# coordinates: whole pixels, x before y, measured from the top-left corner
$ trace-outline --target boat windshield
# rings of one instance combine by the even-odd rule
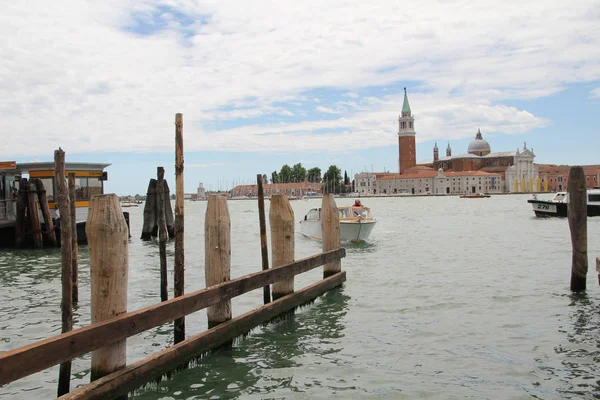
[[[368,208],[360,207],[350,207],[346,208],[343,208],[339,209],[339,218],[372,218],[371,212]]]
[[[568,193],[563,192],[559,192],[561,193],[557,193],[553,198],[552,201],[557,202],[563,202],[566,200],[567,194]]]

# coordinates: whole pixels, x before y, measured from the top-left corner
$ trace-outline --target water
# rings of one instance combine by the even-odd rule
[[[254,330],[248,337],[236,341],[232,349],[203,357],[195,366],[167,380],[135,391],[133,399],[197,399],[412,398],[445,399],[454,398],[509,399],[600,398],[600,296],[595,269],[595,257],[600,255],[600,218],[588,219],[589,274],[587,295],[572,295],[569,289],[571,252],[567,219],[536,219],[524,195],[472,199],[424,197],[363,199],[379,219],[368,244],[349,245],[341,266],[347,273],[347,283],[298,311],[295,316]],[[56,250],[12,251],[0,253],[0,352],[60,333],[60,253]],[[160,301],[158,243],[142,243],[139,239],[143,208],[127,208],[131,215],[129,306],[130,311]],[[260,270],[260,246],[256,201],[229,201],[232,224],[232,277]],[[186,202],[186,292],[204,287],[203,263],[204,253],[203,222],[206,202]],[[0,398],[38,399],[56,396],[57,366],[0,388]],[[172,325],[168,324],[128,339],[128,362],[133,362],[172,344]],[[80,248],[80,306],[75,312],[76,328],[89,323],[89,282],[88,249]],[[261,289],[232,300],[234,317],[262,305]],[[89,382],[89,354],[74,361],[72,387]],[[302,237],[296,223],[296,258],[319,253],[321,244]],[[187,336],[201,332],[206,326],[205,310],[187,317]],[[320,199],[291,202],[298,222],[311,207],[320,206]],[[296,288],[304,287],[320,278],[320,269],[296,277]],[[173,243],[169,243],[169,287],[172,294],[172,261]],[[354,199],[336,199],[338,205],[349,205]]]

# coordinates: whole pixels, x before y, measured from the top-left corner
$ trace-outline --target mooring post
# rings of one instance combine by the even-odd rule
[[[71,223],[72,241],[72,294],[73,304],[78,304],[78,241],[77,228],[76,205],[76,199],[75,190],[76,182],[74,173],[69,173],[68,178],[70,208]]]
[[[600,286],[600,257],[597,257],[596,260],[596,271],[598,275],[598,280]]]
[[[42,179],[36,178],[34,182],[40,206],[44,220],[45,229],[43,233],[48,243],[52,246],[57,246],[58,244],[55,233],[54,228],[53,222],[47,200],[46,192]]]
[[[321,221],[323,250],[324,252],[336,249],[340,247],[340,233],[339,216],[337,207],[334,198],[332,194],[326,193],[323,196],[320,214]],[[324,265],[323,277],[326,278],[341,271],[341,260],[339,259]]]
[[[29,217],[30,225],[33,235],[33,243],[35,248],[43,248],[43,240],[39,215],[38,209],[38,205],[36,188],[33,182],[30,182],[28,188],[28,213]]]
[[[16,219],[15,236],[16,234],[15,243],[16,247],[21,247],[25,244],[26,234],[26,211],[28,200],[28,181],[25,177],[19,180],[19,188],[17,196],[17,212]]]
[[[226,196],[220,195],[209,195],[205,217],[205,275],[206,287],[213,286],[230,280],[231,248],[231,225]],[[207,308],[208,329],[213,327],[229,320],[232,319],[231,300],[229,299]]]
[[[587,246],[587,200],[586,179],[583,167],[579,166],[575,166],[570,169],[567,188],[569,198],[568,203],[568,220],[571,234],[572,248],[572,260],[571,283],[570,287],[572,291],[586,291],[586,277],[588,269]]]
[[[265,217],[264,200],[264,194],[263,183],[261,174],[257,174],[257,191],[258,197],[259,219],[260,232],[261,246],[262,266],[262,270],[264,271],[269,269],[268,252],[267,242],[266,225]],[[270,286],[268,285],[263,287],[263,298],[264,304],[270,303]]]
[[[171,239],[175,237],[173,210],[171,203],[171,197],[170,190],[168,184],[168,182],[165,178],[164,182],[165,216],[166,227],[168,234],[168,238]]]
[[[175,244],[174,267],[174,297],[178,297],[184,295],[184,264],[185,260],[184,253],[184,181],[183,136],[183,128],[182,113],[177,113],[175,119],[175,161],[176,183],[175,224],[174,222]],[[174,320],[174,343],[177,344],[185,339],[185,317]]]
[[[165,216],[165,203],[164,180],[164,167],[157,167],[157,183],[158,205],[157,210],[158,218],[160,265],[160,285],[161,301],[165,301],[168,300],[167,268],[166,245],[168,237],[167,232]]]
[[[271,196],[269,220],[271,235],[272,264],[274,268],[293,262],[295,254],[294,217],[294,213],[292,209],[287,195],[277,194]],[[272,288],[272,299],[276,300],[284,296],[294,292],[294,277],[273,283]]]
[[[92,196],[86,227],[86,233],[88,241],[90,256],[91,293],[91,302],[92,324],[127,312],[128,262],[128,229],[116,194]],[[96,350],[92,352],[91,369],[91,382],[126,366],[126,339]]]
[[[147,191],[145,205],[143,215],[143,226],[141,235],[141,239],[145,241],[151,241],[152,236],[156,236],[155,231],[155,227],[157,226],[156,205],[156,193],[157,179],[150,179]]]
[[[70,203],[65,172],[65,152],[59,148],[54,154],[57,198],[60,216],[62,277],[62,298],[61,303],[62,325],[62,334],[72,330],[72,249]],[[58,397],[70,391],[71,365],[71,360],[60,364],[59,372]]]

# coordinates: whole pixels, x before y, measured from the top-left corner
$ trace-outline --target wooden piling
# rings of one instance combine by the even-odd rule
[[[175,159],[176,185],[175,220],[174,226],[175,240],[174,273],[174,297],[178,297],[184,295],[184,259],[184,181],[183,136],[183,128],[182,113],[176,113],[175,124],[176,129],[175,136],[175,150],[176,154]],[[177,344],[185,339],[185,317],[174,320],[174,343]]]
[[[73,304],[78,304],[78,239],[77,230],[76,207],[76,201],[75,190],[76,182],[74,173],[69,173],[68,179],[70,210],[71,221],[72,243],[72,298]]]
[[[166,246],[168,237],[165,216],[165,202],[164,179],[164,167],[157,167],[157,195],[158,204],[157,213],[158,219],[159,241],[160,271],[160,285],[161,301],[165,301],[168,299],[167,276],[167,269]]]
[[[209,195],[205,217],[205,279],[207,288],[230,280],[231,246],[231,230],[230,217],[227,204],[227,198],[222,195]],[[208,329],[232,319],[231,300],[229,299],[207,308]]]
[[[583,167],[579,166],[575,166],[570,169],[567,188],[569,198],[568,209],[568,220],[571,234],[572,252],[571,291],[586,291],[586,277],[588,269],[587,246],[587,200],[586,179]]]
[[[28,186],[28,181],[25,177],[19,180],[19,190],[17,196],[17,210],[15,234],[15,244],[17,248],[21,247],[25,245],[26,237],[26,212],[28,200],[28,196],[27,192]]]
[[[257,173],[258,202],[260,234],[261,244],[262,270],[264,271],[269,269],[268,252],[267,242],[266,225],[265,219],[264,198],[264,193],[262,175]],[[263,288],[263,298],[264,304],[270,303],[270,286],[268,285]]]
[[[65,152],[60,148],[54,152],[57,201],[60,215],[62,276],[61,274],[62,290],[61,310],[62,318],[62,334],[72,330],[72,242],[71,231],[72,227],[71,222],[69,195],[65,175]],[[67,361],[60,364],[59,372],[58,397],[70,391],[71,361]]]
[[[128,229],[116,194],[92,196],[86,227],[90,255],[91,301],[92,324],[125,313],[127,309],[128,261]],[[126,340],[122,340],[92,352],[91,371],[91,380],[93,381],[116,370],[121,369],[126,366]]]
[[[41,226],[38,209],[39,209],[35,184],[31,181],[28,186],[28,213],[30,224],[30,228],[33,235],[33,244],[35,248],[43,248],[43,240]]]
[[[340,227],[338,210],[334,198],[332,194],[327,193],[323,195],[322,204],[320,213],[322,233],[323,252],[336,249],[340,247]],[[341,260],[336,260],[324,265],[323,273],[323,277],[327,278],[341,271]]]
[[[151,178],[148,186],[143,216],[143,226],[141,235],[141,239],[145,241],[151,241],[152,236],[156,236],[155,232],[155,228],[157,225],[157,218],[156,211],[157,205],[156,192],[157,180]]]
[[[271,235],[271,244],[273,268],[290,263],[294,261],[295,242],[294,231],[294,213],[292,209],[287,195],[277,194],[273,194],[271,197],[269,218]],[[294,277],[274,283],[272,286],[272,296],[274,301],[284,296],[294,292]]]
[[[168,184],[168,182],[165,178],[164,183],[164,188],[165,210],[165,218],[166,226],[168,234],[168,238],[171,239],[175,238],[174,221],[173,214],[173,210],[171,202],[171,197],[170,190]]]
[[[58,244],[54,230],[54,226],[47,200],[46,191],[42,180],[37,177],[34,181],[38,198],[44,221],[45,228],[42,235],[46,238],[46,242],[50,245],[56,247]]]
[[[600,257],[597,257],[596,260],[596,271],[598,275],[598,282],[600,286]]]

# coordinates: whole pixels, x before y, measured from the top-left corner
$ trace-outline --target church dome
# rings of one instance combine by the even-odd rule
[[[486,155],[490,153],[491,149],[489,143],[483,139],[479,128],[477,134],[473,141],[471,141],[468,147],[468,153],[480,156]]]

